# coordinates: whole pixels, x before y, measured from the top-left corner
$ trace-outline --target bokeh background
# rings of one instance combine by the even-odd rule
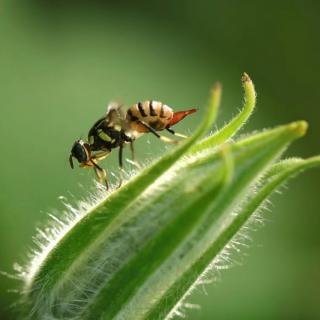
[[[222,124],[241,107],[242,96],[240,80],[243,71],[248,72],[254,81],[258,92],[258,107],[246,130],[253,130],[305,118],[311,125],[308,135],[289,149],[288,155],[310,156],[320,152],[320,82],[320,1],[245,1],[182,0],[142,1],[123,0],[113,1],[31,1],[2,0],[0,14],[0,141],[1,145],[0,240],[0,270],[11,272],[13,263],[23,261],[36,227],[46,221],[48,212],[61,209],[60,195],[77,198],[83,196],[92,185],[93,173],[86,170],[70,170],[67,160],[71,145],[76,138],[85,136],[91,124],[105,112],[109,100],[118,100],[127,104],[146,99],[158,99],[178,109],[195,105],[201,110],[178,126],[181,132],[192,132],[203,115],[209,89],[215,80],[221,80],[224,88],[223,104],[218,124]],[[189,319],[320,319],[320,213],[316,206],[319,195],[320,171],[314,170],[291,182],[289,190],[273,198],[272,214],[266,212],[266,226],[253,235],[254,241],[243,257],[243,265],[224,272],[220,282],[207,288],[207,295],[199,289],[188,301],[201,304],[201,309],[187,312]],[[14,303],[18,296],[10,291],[19,285],[16,281],[0,276],[0,319],[16,319]],[[137,142],[140,162],[155,157],[166,151],[164,144],[150,137],[143,137]],[[116,172],[116,157],[105,160],[105,167]]]

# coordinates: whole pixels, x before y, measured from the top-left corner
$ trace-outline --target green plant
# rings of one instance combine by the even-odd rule
[[[195,134],[125,183],[120,189],[113,191],[107,196],[99,192],[89,203],[81,202],[78,209],[70,208],[71,213],[61,218],[53,217],[53,226],[40,231],[37,239],[41,247],[23,272],[24,283],[23,298],[24,314],[33,319],[167,319],[180,314],[186,298],[195,286],[205,280],[208,271],[217,269],[221,263],[228,263],[228,249],[233,248],[238,250],[244,236],[244,226],[253,221],[256,213],[270,194],[287,179],[306,169],[320,164],[320,156],[307,159],[291,159],[279,161],[280,156],[291,142],[305,134],[307,125],[303,120],[250,135],[235,141],[230,140],[244,124],[251,114],[255,104],[255,93],[252,81],[245,73],[242,80],[245,94],[245,103],[239,114],[220,130],[208,137],[198,141],[212,126],[219,106],[221,90],[218,84],[214,88],[206,117]]]

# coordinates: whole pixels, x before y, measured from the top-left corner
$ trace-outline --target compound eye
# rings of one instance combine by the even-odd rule
[[[87,154],[86,149],[85,151],[85,146],[79,142],[76,142],[73,147],[71,152],[72,156],[73,156],[77,159],[79,163],[84,163],[88,161],[89,160]]]

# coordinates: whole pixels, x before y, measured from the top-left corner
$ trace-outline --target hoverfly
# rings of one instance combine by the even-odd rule
[[[109,186],[106,171],[97,164],[101,160],[105,158],[111,153],[112,149],[119,147],[119,166],[121,175],[123,168],[123,148],[126,143],[130,143],[133,161],[134,161],[134,149],[133,142],[143,134],[149,132],[158,138],[168,143],[178,143],[178,141],[161,135],[157,132],[166,130],[172,134],[181,137],[186,138],[187,137],[176,132],[170,128],[188,115],[197,111],[196,109],[174,112],[169,106],[157,101],[149,100],[151,101],[138,102],[125,111],[121,104],[111,103],[108,107],[106,115],[101,118],[93,125],[88,134],[88,141],[86,142],[80,139],[73,144],[69,158],[71,168],[73,168],[73,157],[77,159],[81,168],[93,168],[100,183],[105,183],[107,190]],[[120,186],[123,178],[120,178]]]

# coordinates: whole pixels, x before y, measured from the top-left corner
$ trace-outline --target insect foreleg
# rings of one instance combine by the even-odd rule
[[[106,150],[97,152],[93,155],[92,155],[91,159],[94,160],[98,161],[102,160],[108,156],[111,152],[111,150]]]
[[[109,191],[109,185],[107,177],[107,174],[105,170],[98,165],[93,161],[90,162],[93,164],[95,173],[99,182],[101,183],[105,183],[107,191],[108,189]]]

